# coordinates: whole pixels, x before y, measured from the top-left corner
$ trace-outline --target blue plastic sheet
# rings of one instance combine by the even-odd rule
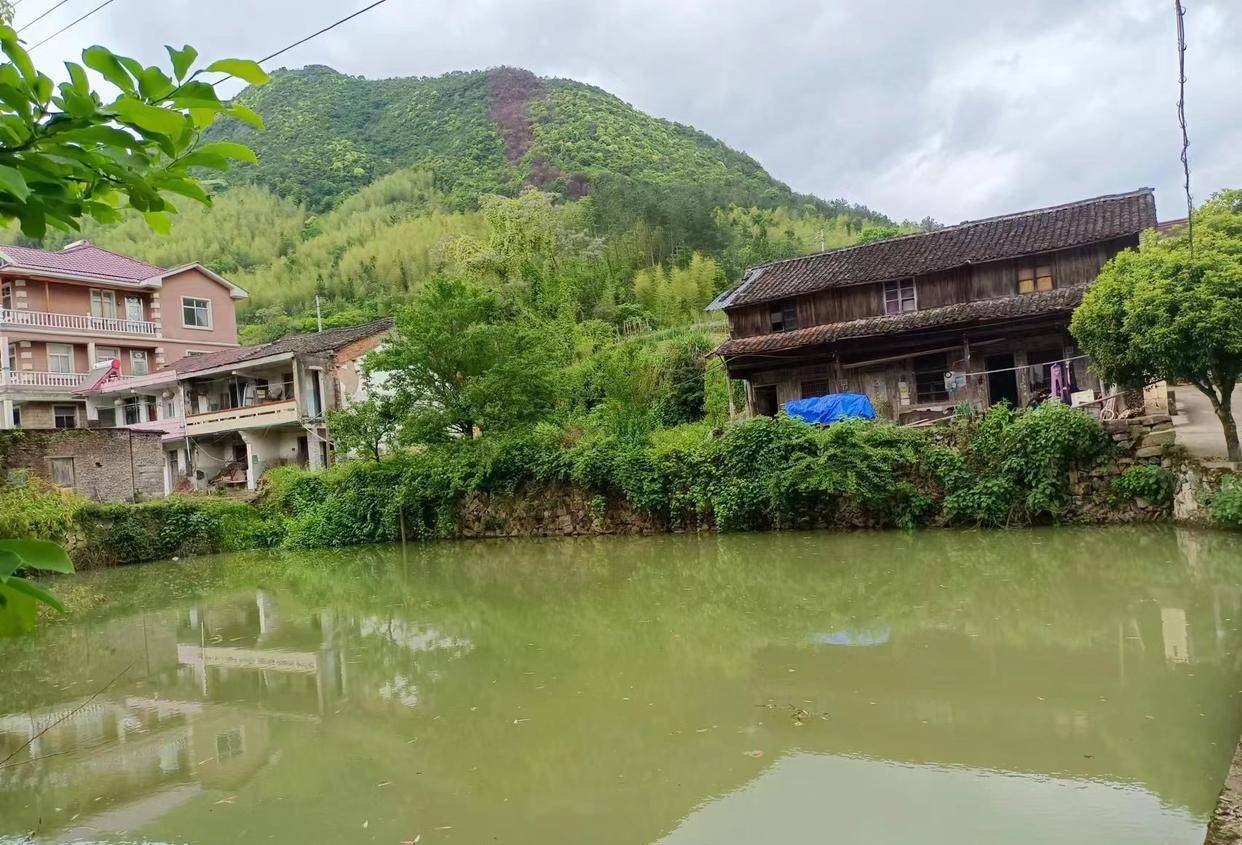
[[[843,419],[852,418],[874,419],[876,415],[869,398],[865,394],[839,393],[787,402],[785,408],[788,415],[814,424],[829,424]]]

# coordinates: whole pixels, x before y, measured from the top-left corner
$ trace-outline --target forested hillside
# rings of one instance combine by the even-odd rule
[[[615,325],[665,327],[703,320],[702,305],[749,264],[839,246],[892,230],[892,221],[863,207],[794,193],[748,156],[695,129],[646,115],[599,88],[510,68],[448,74],[440,77],[369,80],[314,66],[276,72],[271,82],[240,94],[265,120],[264,132],[235,122],[212,127],[213,138],[239,139],[256,150],[260,164],[231,170],[208,210],[187,203],[168,238],[150,232],[140,219],[81,233],[104,246],[164,265],[198,260],[229,276],[252,293],[241,314],[251,341],[306,326],[317,293],[332,324],[344,323],[395,310],[434,275],[468,275],[498,284],[564,277],[572,267],[573,289],[549,307]],[[505,254],[519,248],[540,258],[540,268],[506,266]],[[44,244],[53,248],[69,238],[58,236]],[[531,237],[550,238],[529,249]]]

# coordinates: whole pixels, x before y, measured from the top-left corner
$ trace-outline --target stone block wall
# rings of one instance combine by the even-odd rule
[[[76,490],[93,501],[127,501],[164,496],[163,452],[160,433],[131,431],[127,429],[78,429],[56,430],[21,429],[6,432],[0,444],[0,466],[4,471],[23,470],[51,481],[51,458],[72,458]]]
[[[625,503],[609,502],[601,496],[593,496],[573,487],[552,485],[535,489],[526,489],[507,496],[475,494],[463,503],[457,520],[459,536],[465,538],[593,535],[598,534],[639,534],[663,532],[670,529],[657,517],[635,510]]]

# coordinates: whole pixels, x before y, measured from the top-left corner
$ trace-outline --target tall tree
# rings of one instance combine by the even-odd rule
[[[548,326],[502,302],[496,294],[458,279],[440,277],[429,283],[396,319],[396,336],[368,360],[368,369],[389,373],[387,385],[411,407],[402,436],[414,442],[433,442],[453,435],[471,437],[477,428],[485,432],[502,431],[540,419],[551,407],[557,393],[555,372],[566,355]]]
[[[1147,233],[1138,249],[1123,251],[1107,264],[1074,315],[1070,329],[1103,377],[1126,387],[1137,387],[1157,378],[1188,382],[1208,397],[1222,427],[1229,460],[1242,460],[1232,400],[1242,369],[1242,189],[1217,194],[1194,213],[1195,241],[1192,252],[1185,229],[1166,235]]]

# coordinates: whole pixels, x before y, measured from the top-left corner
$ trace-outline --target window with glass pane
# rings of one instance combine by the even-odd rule
[[[124,425],[132,425],[140,422],[140,406],[137,399],[129,400],[122,406],[123,416]]]
[[[885,313],[889,315],[915,311],[917,307],[915,291],[915,284],[913,279],[906,279],[885,282]]]
[[[134,296],[126,296],[125,303],[126,319],[130,321],[141,321],[144,319],[142,301],[140,297]]]
[[[74,405],[57,405],[53,407],[54,427],[58,429],[72,429],[77,427],[77,407]]]
[[[52,373],[74,373],[73,348],[71,344],[60,344],[48,343],[47,348],[47,355],[48,371]]]
[[[211,328],[210,300],[184,297],[182,301],[183,307],[183,322],[186,327],[205,328]]]
[[[1051,267],[1047,265],[1026,265],[1018,268],[1018,277],[1019,293],[1023,294],[1041,291],[1049,291],[1055,287]]]
[[[49,459],[51,480],[53,484],[64,487],[72,487],[76,485],[76,476],[73,457],[53,457]]]
[[[772,305],[770,311],[771,331],[776,332],[790,331],[798,328],[796,300],[787,300]]]
[[[116,427],[116,407],[98,408],[98,422],[101,427]]]
[[[91,313],[92,317],[115,318],[117,314],[116,295],[114,291],[91,289],[90,293],[91,307]]]
[[[916,402],[921,403],[943,402],[948,400],[948,393],[945,383],[945,373],[947,369],[947,357],[942,354],[918,357],[914,360],[916,395]]]
[[[149,373],[147,351],[137,350],[131,350],[130,354],[131,362],[131,373],[134,375],[145,375]]]
[[[9,309],[13,308],[12,301],[12,287],[9,283],[0,284],[0,308]]]
[[[97,365],[113,360],[118,360],[120,357],[120,347],[97,346],[95,350],[95,359],[94,364]]]

